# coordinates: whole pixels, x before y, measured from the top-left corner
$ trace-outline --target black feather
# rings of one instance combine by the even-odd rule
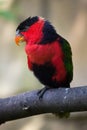
[[[33,64],[33,70],[34,74],[38,79],[41,83],[47,86],[56,88],[61,87],[70,87],[68,82],[67,81],[63,83],[60,83],[54,80],[52,80],[53,75],[54,75],[56,70],[55,69],[51,63],[46,63],[43,65],[38,65],[34,63]]]
[[[42,32],[43,30],[43,37],[40,43],[41,44],[46,44],[51,43],[57,39],[58,38],[58,34],[57,34],[55,29],[54,28],[50,23],[49,21],[45,21],[44,26]]]
[[[34,16],[36,17],[30,17],[26,19],[26,20],[21,23],[20,24],[17,28],[16,31],[18,30],[21,31],[19,32],[24,31],[29,27],[39,20],[38,16]]]

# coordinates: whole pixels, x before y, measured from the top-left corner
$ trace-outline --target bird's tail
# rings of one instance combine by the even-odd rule
[[[57,113],[53,113],[54,115],[60,118],[69,118],[70,116],[70,112],[61,112],[63,111]]]
[[[57,113],[53,113],[54,115],[60,118],[69,118],[70,116],[70,112],[67,112],[61,111]],[[66,88],[70,88],[70,84],[66,84],[66,86],[65,84]]]

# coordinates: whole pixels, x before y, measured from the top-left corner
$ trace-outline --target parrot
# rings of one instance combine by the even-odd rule
[[[48,89],[53,88],[69,88],[70,86],[70,84],[73,78],[73,67],[72,56],[72,52],[71,47],[68,41],[60,35],[57,32],[54,26],[49,21],[42,17],[38,16],[32,16],[34,17],[29,17],[19,24],[16,30],[15,42],[18,46],[19,45],[23,42],[25,42],[25,50],[27,57],[28,68],[33,72],[35,76],[45,87],[38,91],[38,94],[40,98],[42,98],[44,94]],[[69,112],[60,112],[58,113],[60,117],[67,116]]]

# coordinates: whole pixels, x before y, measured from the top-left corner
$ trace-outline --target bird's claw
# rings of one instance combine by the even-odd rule
[[[43,99],[42,98],[44,94],[44,93],[50,88],[46,86],[46,87],[43,88],[37,92],[37,94],[39,97],[39,99]]]

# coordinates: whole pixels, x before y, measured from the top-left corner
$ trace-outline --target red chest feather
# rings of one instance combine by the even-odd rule
[[[57,57],[62,57],[61,49],[57,42],[56,42],[49,44],[49,43],[45,45],[35,44],[27,44],[25,49],[27,54],[29,57],[31,62],[38,64],[43,64],[47,62],[51,62],[53,58],[53,57],[57,55]]]
[[[64,67],[63,57],[64,59],[63,55],[60,45],[59,43],[58,45],[58,41],[56,41],[53,43],[44,45],[34,44],[33,45],[31,44],[26,45],[26,48],[25,49],[30,61],[31,61],[31,63],[33,63],[39,65],[44,65],[44,64],[49,62],[49,63],[53,64],[52,65],[55,69],[54,76],[53,74],[52,80],[57,81],[63,82],[61,81],[65,80],[66,74],[65,65]],[[29,64],[30,67],[30,63]]]

